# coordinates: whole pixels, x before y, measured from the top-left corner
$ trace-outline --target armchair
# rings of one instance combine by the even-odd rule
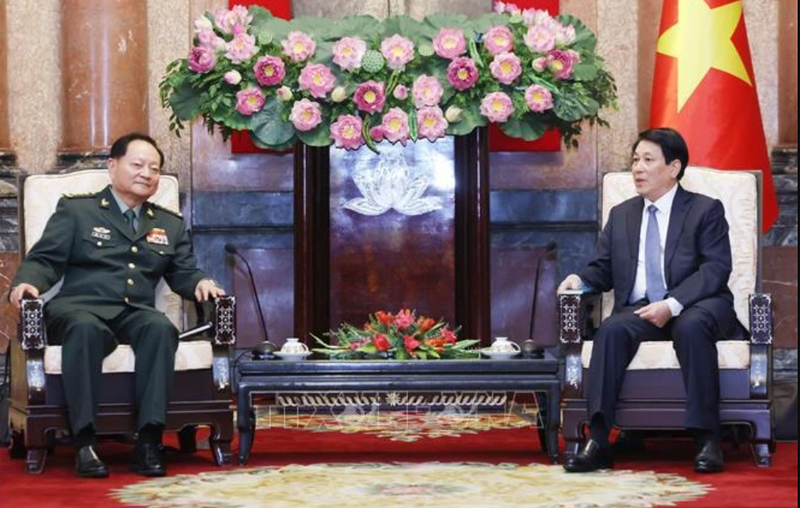
[[[771,466],[771,450],[774,446],[771,416],[771,360],[772,326],[771,296],[761,292],[761,209],[760,173],[723,171],[690,166],[680,183],[687,189],[722,200],[730,228],[729,235],[732,248],[733,268],[728,284],[734,296],[734,306],[738,319],[750,330],[750,341],[719,341],[717,345],[720,371],[720,421],[722,425],[747,425],[752,431],[751,445],[758,467]],[[643,342],[628,367],[616,408],[616,425],[623,429],[682,429],[685,410],[685,390],[678,361],[671,342]],[[601,318],[608,317],[613,306],[613,294],[603,295],[602,300],[579,292],[559,295],[559,336],[565,355],[565,382],[562,397],[564,438],[567,444],[567,457],[576,453],[584,439],[584,427],[587,423],[586,387],[582,382],[590,365],[592,343],[590,309],[593,303],[599,304]],[[636,195],[630,173],[609,173],[603,179],[602,210],[604,224],[612,207]]]
[[[230,347],[235,343],[235,296],[217,298],[209,324],[182,334],[176,356],[173,394],[167,412],[166,431],[180,431],[181,449],[194,452],[194,432],[197,425],[208,425],[211,429],[210,444],[216,465],[230,465],[233,428],[229,356]],[[10,452],[12,458],[26,458],[26,469],[30,474],[43,472],[48,449],[54,445],[54,432],[69,430],[69,423],[61,378],[61,347],[47,344],[44,322],[44,302],[58,291],[60,283],[39,299],[23,299],[16,341],[11,341],[11,390],[9,400],[9,416],[12,441]],[[20,248],[23,256],[39,238],[62,193],[81,193],[98,191],[110,183],[106,170],[82,170],[66,174],[35,175],[24,177],[20,184]],[[134,383],[134,355],[130,346],[121,345],[103,361],[103,382],[95,425],[98,434],[133,434],[136,430]],[[179,329],[183,327],[185,318],[181,299],[162,280],[157,289],[156,305]],[[178,209],[179,188],[177,177],[163,174],[157,194],[150,200],[166,208]],[[208,330],[210,337],[188,338]]]

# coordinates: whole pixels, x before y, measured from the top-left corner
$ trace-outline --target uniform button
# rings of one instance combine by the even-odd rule
[[[136,267],[137,266],[133,263],[129,263],[128,265],[129,269],[134,270]]]
[[[128,297],[124,297],[124,301],[127,305],[129,303],[129,299]]]
[[[134,283],[133,279],[129,279],[128,278],[127,283],[129,286],[133,286],[134,284]]]
[[[97,246],[102,246],[103,244],[103,242],[101,241],[97,241]]]
[[[131,251],[134,253],[137,253],[138,251],[138,247],[134,245],[134,246],[131,247]]]
[[[164,255],[164,251],[159,251],[159,254]]]

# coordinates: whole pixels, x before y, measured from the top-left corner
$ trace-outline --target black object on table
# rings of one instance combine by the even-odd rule
[[[253,408],[253,394],[294,394],[306,392],[423,392],[472,391],[477,392],[494,391],[541,392],[539,411],[545,428],[540,430],[540,437],[544,434],[542,445],[554,464],[558,461],[558,431],[560,423],[558,360],[547,352],[542,359],[397,361],[373,360],[339,361],[335,360],[315,360],[292,362],[277,360],[242,360],[238,368],[238,406],[237,423],[240,434],[239,455],[240,464],[246,464],[253,444],[256,421]]]

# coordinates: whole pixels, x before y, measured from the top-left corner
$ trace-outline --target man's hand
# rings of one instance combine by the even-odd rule
[[[672,312],[665,300],[654,302],[634,311],[635,314],[659,328],[663,328],[672,317]]]
[[[226,295],[225,291],[220,287],[218,287],[214,281],[210,279],[202,279],[197,285],[195,291],[195,296],[198,302],[204,302],[210,299]]]
[[[39,298],[39,292],[37,288],[30,284],[25,283],[21,283],[13,288],[9,296],[10,301],[16,309],[20,309],[21,303],[22,298],[26,295],[28,295],[32,298]]]
[[[575,274],[570,274],[560,284],[557,289],[557,293],[562,293],[569,290],[578,290],[583,286],[583,282],[579,276]]]

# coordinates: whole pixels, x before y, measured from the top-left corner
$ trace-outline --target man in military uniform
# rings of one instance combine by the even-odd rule
[[[32,248],[21,265],[11,287],[10,300],[18,308],[23,297],[36,297],[50,288],[63,276],[64,282],[60,292],[46,305],[45,320],[49,342],[62,345],[62,374],[72,432],[77,447],[76,474],[82,477],[107,477],[109,471],[96,454],[94,421],[97,407],[103,358],[112,352],[119,343],[130,344],[135,353],[135,386],[138,411],[138,431],[132,470],[146,476],[163,476],[165,471],[159,449],[174,372],[174,358],[178,343],[178,331],[165,315],[155,309],[155,288],[162,276],[176,293],[187,299],[207,300],[225,294],[207,275],[198,269],[189,238],[181,216],[147,201],[157,190],[164,157],[154,140],[146,135],[134,133],[122,137],[112,145],[108,165],[111,185],[96,194],[62,197],[41,238]]]

